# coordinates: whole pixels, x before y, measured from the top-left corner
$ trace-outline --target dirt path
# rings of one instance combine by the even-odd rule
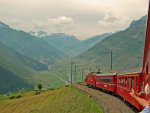
[[[74,84],[75,87],[87,93],[88,95],[89,93],[89,96],[96,99],[100,103],[100,107],[101,106],[104,108],[105,112],[106,113],[137,113],[134,111],[122,101],[120,101],[122,100],[118,98],[109,94],[105,93],[101,91],[89,88],[83,85],[78,84]]]

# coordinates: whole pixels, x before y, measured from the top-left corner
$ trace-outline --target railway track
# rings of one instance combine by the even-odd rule
[[[122,99],[118,98],[117,97],[116,95],[112,95],[104,92],[102,91],[97,90],[90,88],[89,89],[86,85],[79,83],[81,84],[74,84],[73,86],[82,91],[88,94],[90,98],[94,98],[95,99],[99,102],[100,106],[102,106],[104,109],[105,113],[137,113],[139,112],[127,103],[123,102]]]

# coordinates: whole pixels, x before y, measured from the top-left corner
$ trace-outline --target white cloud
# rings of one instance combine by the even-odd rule
[[[120,15],[116,13],[108,13],[106,14],[105,14],[103,18],[98,22],[99,28],[100,26],[101,31],[105,32],[105,31],[109,32],[113,32],[116,31],[121,30],[127,27],[130,21],[131,21],[128,17]]]
[[[48,19],[49,23],[51,23],[55,25],[72,25],[74,23],[72,18],[68,18],[64,16],[60,17],[59,17],[55,19],[51,19],[51,18]]]
[[[63,16],[61,16],[57,18],[49,18],[45,20],[41,21],[41,20],[32,19],[32,24],[34,25],[35,29],[40,30],[45,30],[51,32],[51,31],[56,32],[66,32],[64,31],[69,30],[73,28],[73,26],[74,22],[72,18],[67,17]]]
[[[67,30],[71,30],[73,27],[74,22],[72,18],[64,17],[66,16],[62,16],[60,17],[52,19],[50,17],[48,20],[49,25],[51,25],[51,28],[56,30],[56,32],[65,32]]]

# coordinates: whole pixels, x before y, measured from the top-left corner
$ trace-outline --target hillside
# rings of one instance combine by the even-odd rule
[[[8,69],[11,68],[15,67],[16,66],[20,68],[23,67],[30,68],[34,70],[39,71],[47,70],[48,68],[48,66],[37,61],[26,56],[22,55],[19,53],[8,47],[0,42],[0,59],[1,57],[0,62],[0,64],[8,68]],[[13,65],[12,67],[8,67],[8,65]]]
[[[145,16],[140,19],[136,21],[133,21],[128,28],[122,31],[120,31],[106,38],[99,43],[94,46],[87,51],[77,57],[76,60],[79,62],[83,61],[84,62],[88,63],[92,66],[93,65],[92,69],[93,68],[94,68],[99,65],[100,65],[101,69],[101,71],[110,71],[110,66],[111,56],[110,54],[112,50],[112,62],[113,70],[116,71],[120,71],[131,70],[135,69],[140,68],[142,64],[143,52],[145,36],[146,22],[146,16]]]
[[[0,42],[0,65],[1,73],[0,77],[3,77],[0,80],[0,84],[4,84],[0,86],[5,86],[0,88],[3,88],[0,91],[1,93],[5,93],[18,90],[20,89],[20,87],[27,89],[30,88],[31,90],[31,85],[28,84],[30,84],[29,81],[23,82],[24,81],[28,79],[33,79],[31,75],[36,71],[41,71],[46,70],[48,69],[47,65],[43,64],[25,56],[21,54],[6,46]],[[10,84],[6,84],[6,80],[12,80],[8,83]]]
[[[83,40],[79,46],[81,47],[79,47],[80,51],[80,55],[83,51],[84,52],[95,45],[100,42],[107,37],[111,35],[111,33],[105,33],[105,34],[93,36],[85,40]]]
[[[31,75],[33,71],[43,71],[48,69],[48,66],[37,61],[30,58],[26,56],[22,55],[21,54],[6,46],[0,42],[0,65],[4,67],[8,70],[19,76],[23,78],[30,77],[30,75]]]
[[[9,100],[11,99],[5,99],[0,101],[0,109],[1,113],[10,113],[8,112],[15,113],[49,113],[47,112],[54,113],[104,113],[103,109],[99,106],[97,102],[96,102],[88,96],[82,92],[72,87],[65,87],[55,90],[47,91],[42,93],[39,95],[34,95],[34,92],[23,93],[21,98],[15,99]]]
[[[56,78],[55,73],[50,73],[46,71],[44,71],[48,69],[47,65],[43,64],[25,56],[17,52],[1,43],[0,44],[0,69],[5,70],[5,74],[2,70],[0,77],[2,77],[0,80],[0,84],[3,84],[1,88],[0,89],[0,93],[5,93],[13,91],[17,91],[21,89],[22,88],[27,89],[31,89],[31,85],[32,86],[32,90],[38,83],[41,83],[42,84],[44,88],[53,88],[60,87],[65,85],[65,82],[61,80],[57,77]],[[9,80],[10,79],[12,80],[8,83],[10,84],[6,84],[6,80]],[[26,82],[23,82],[24,81]]]
[[[7,46],[22,54],[23,55],[33,59],[37,60],[41,62],[48,63],[50,65],[51,65],[60,59],[63,59],[66,55],[62,52],[56,48],[49,44],[45,41],[35,37],[23,31],[19,31],[11,28],[3,23],[1,23],[0,26],[0,42],[1,42]]]
[[[1,66],[0,67],[0,93],[7,93],[17,91],[24,89],[29,89],[27,90],[32,89],[33,89],[33,85],[30,84],[26,81],[15,75],[11,72],[7,70]]]

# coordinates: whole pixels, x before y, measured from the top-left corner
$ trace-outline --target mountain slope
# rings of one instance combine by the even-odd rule
[[[9,92],[18,90],[19,87],[19,89],[24,88],[26,89],[31,88],[31,87],[30,83],[34,83],[32,82],[29,83],[29,79],[31,81],[33,80],[34,82],[34,78],[31,75],[37,71],[41,71],[49,69],[48,68],[48,66],[44,64],[40,64],[42,63],[36,61],[21,54],[6,46],[0,42],[0,71],[1,69],[0,75],[1,79],[0,80],[0,84],[4,84],[2,85],[1,86],[0,93],[5,93],[9,91]],[[8,79],[9,83],[6,83],[6,79],[7,81]],[[19,85],[19,86],[16,85],[20,84]],[[26,79],[26,83],[25,81]],[[10,81],[11,80],[11,83]]]
[[[33,59],[37,60],[41,62],[45,62],[51,64],[55,62],[60,59],[64,58],[66,55],[62,52],[56,48],[52,46],[43,40],[40,39],[30,35],[30,34],[27,33],[22,31],[18,31],[13,29],[8,26],[2,27],[1,26],[5,26],[2,24],[0,24],[0,38],[0,42],[4,43],[5,45],[15,50],[23,55],[27,56]]]
[[[55,34],[52,34],[41,38],[44,39],[46,41],[50,44],[64,52],[66,54],[70,56],[76,56],[74,55],[78,54],[78,48],[77,48],[81,41],[76,38],[73,36],[67,35],[63,33],[59,33]]]
[[[107,33],[105,34],[94,36],[85,40],[81,42],[80,47],[81,45],[80,49],[80,53],[84,52],[95,45],[100,42],[107,37],[111,35],[111,33]]]
[[[15,75],[11,72],[7,70],[0,65],[0,93],[6,93],[11,92],[18,91],[22,89],[33,89],[33,85],[30,84],[26,82],[26,81]]]
[[[136,21],[132,22],[128,28],[122,31],[116,33],[104,39],[104,40],[97,44],[92,48],[91,48],[87,51],[77,57],[78,61],[82,60],[90,64],[96,65],[100,65],[103,72],[104,71],[109,71],[110,69],[110,57],[111,59],[110,51],[112,51],[113,70],[120,71],[130,70],[138,68],[140,68],[142,64],[143,51],[144,45],[145,36],[146,20],[146,16],[145,16],[140,19]]]
[[[7,67],[7,69],[12,70],[14,73],[15,71],[15,70],[19,72],[20,68],[21,70],[25,69],[27,70],[29,68],[33,69],[31,70],[39,71],[46,70],[48,69],[47,65],[41,63],[36,61],[37,60],[34,60],[23,55],[21,55],[21,54],[6,46],[0,42],[0,64],[4,66],[5,67]]]

